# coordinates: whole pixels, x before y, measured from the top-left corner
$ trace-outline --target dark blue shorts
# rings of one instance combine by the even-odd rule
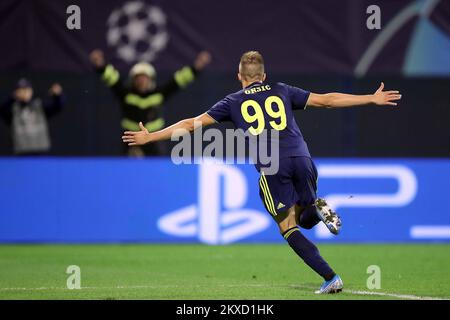
[[[295,204],[302,206],[307,206],[313,204],[317,197],[317,180],[318,176],[317,169],[311,158],[307,157],[290,157],[280,159],[280,165],[278,173],[274,175],[265,175],[262,169],[259,181],[260,196],[267,211],[273,216],[285,211]]]

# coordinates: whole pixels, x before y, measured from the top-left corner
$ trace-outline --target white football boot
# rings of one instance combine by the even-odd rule
[[[320,290],[315,291],[316,294],[331,294],[341,292],[343,288],[343,282],[341,278],[337,275],[336,275],[329,281],[325,281],[319,289]]]
[[[332,210],[324,199],[318,198],[315,203],[316,206],[318,210],[317,211],[319,217],[329,230],[332,233],[336,235],[338,234],[341,228],[342,224],[340,217],[336,214],[336,212]]]

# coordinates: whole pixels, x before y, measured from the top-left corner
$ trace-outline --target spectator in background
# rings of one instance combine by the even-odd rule
[[[130,86],[126,86],[124,80],[116,69],[112,65],[105,62],[103,51],[96,49],[90,55],[91,62],[106,84],[111,89],[121,102],[123,119],[122,117],[121,125],[124,130],[139,130],[139,122],[142,121],[147,129],[151,132],[162,129],[165,125],[162,110],[163,103],[173,94],[180,89],[185,87],[194,80],[196,75],[210,63],[211,57],[209,53],[204,51],[199,54],[192,66],[186,66],[176,72],[171,80],[160,86],[156,86],[156,72],[154,68],[151,64],[144,62],[138,63],[132,67],[129,73]],[[164,154],[164,146],[161,142],[142,146],[129,147],[125,145],[126,153],[130,156],[156,156]]]
[[[53,84],[49,90],[49,97],[43,100],[33,96],[33,89],[31,83],[26,79],[20,79],[11,97],[4,103],[0,105],[0,116],[11,128],[14,152],[17,155],[44,155],[48,153],[51,147],[47,118],[52,116],[59,112],[63,106],[62,87],[58,84]]]

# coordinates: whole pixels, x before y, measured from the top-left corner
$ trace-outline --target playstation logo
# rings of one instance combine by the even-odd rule
[[[226,165],[211,159],[206,159],[199,167],[199,178],[198,203],[180,209],[165,215],[158,220],[158,227],[162,232],[179,237],[196,237],[202,242],[208,244],[226,244],[238,241],[263,231],[269,227],[271,220],[268,214],[255,210],[245,208],[248,193],[246,177],[236,166]]]

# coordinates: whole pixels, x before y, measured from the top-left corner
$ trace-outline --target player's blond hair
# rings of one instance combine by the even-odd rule
[[[252,80],[256,80],[262,78],[264,74],[264,60],[261,54],[257,51],[249,51],[244,53],[241,57],[239,67],[239,72],[243,78],[247,81]]]

